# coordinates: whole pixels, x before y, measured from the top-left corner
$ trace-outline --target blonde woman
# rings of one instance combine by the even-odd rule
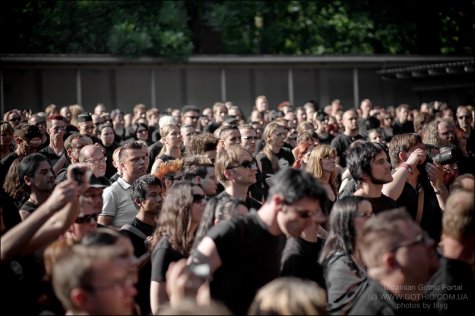
[[[269,189],[269,178],[281,169],[291,167],[295,160],[293,155],[290,149],[283,147],[287,133],[287,129],[275,122],[271,122],[266,127],[263,134],[263,139],[265,143],[263,150],[256,156],[256,160],[265,180],[263,183],[263,188],[264,198],[267,198],[267,194]]]
[[[164,144],[159,154],[155,160],[151,169],[151,173],[153,174],[163,162],[176,159],[182,157],[181,147],[183,143],[183,140],[178,125],[172,124],[166,126],[160,130],[161,138],[161,142]]]
[[[337,185],[336,181],[337,175],[336,158],[337,156],[336,149],[326,144],[320,144],[315,147],[312,151],[308,160],[308,163],[305,170],[314,176],[321,184],[325,190],[329,201],[333,204],[336,199],[337,195]],[[332,207],[329,205],[327,209],[329,210]]]

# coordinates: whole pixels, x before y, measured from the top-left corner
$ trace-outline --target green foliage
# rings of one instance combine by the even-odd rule
[[[462,0],[454,4],[446,0],[435,0],[429,3],[410,0],[309,1],[257,0],[229,1],[194,0],[182,1],[109,1],[87,0],[74,1],[56,0],[18,0],[2,2],[0,19],[4,42],[2,53],[78,53],[111,54],[133,58],[143,56],[161,56],[173,61],[183,61],[193,53],[254,54],[282,54],[305,55],[340,54],[461,54],[472,55],[474,35],[472,0]]]

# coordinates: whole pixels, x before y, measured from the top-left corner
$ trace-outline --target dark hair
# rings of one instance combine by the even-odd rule
[[[203,179],[207,176],[208,172],[208,167],[210,167],[214,168],[215,167],[211,164],[206,164],[202,165],[192,165],[187,168],[184,173],[184,180],[193,181],[193,179],[197,176]]]
[[[146,174],[136,179],[133,184],[130,188],[131,197],[135,204],[137,208],[139,206],[136,204],[136,200],[138,200],[142,201],[146,198],[147,191],[150,186],[158,186],[162,187],[162,183],[161,182],[158,178],[153,175],[149,174]]]
[[[39,166],[43,161],[47,161],[50,166],[50,161],[43,155],[39,153],[33,153],[35,154],[28,155],[20,162],[19,171],[19,178],[20,184],[24,191],[31,192],[30,187],[25,183],[24,178],[26,176],[30,177],[34,177],[34,175]]]
[[[352,177],[357,181],[363,180],[363,175],[371,175],[371,163],[376,155],[382,151],[384,151],[384,147],[377,143],[366,142],[362,142],[350,148],[347,153],[346,160],[347,166],[350,172]]]
[[[140,123],[135,123],[131,125],[130,130],[130,134],[135,138],[133,139],[137,140],[137,133],[140,127],[142,127],[149,131],[149,127],[144,123],[142,123],[138,122]]]
[[[358,209],[358,207],[362,202],[367,200],[365,198],[357,196],[348,196],[336,201],[330,213],[329,226],[329,234],[320,255],[320,261],[323,262],[327,260],[338,251],[350,255],[354,252],[356,243],[356,233],[353,218]]]
[[[201,112],[198,106],[194,105],[186,105],[182,107],[181,112],[183,114],[187,112],[196,112],[200,113]]]
[[[95,246],[103,246],[114,245],[121,236],[119,232],[114,230],[110,228],[105,227],[103,228],[97,228],[97,230],[88,233],[80,240],[80,244],[88,247]]]
[[[173,249],[181,253],[185,256],[189,255],[194,240],[189,231],[190,224],[192,216],[191,211],[193,200],[193,187],[196,185],[188,181],[176,183],[168,189],[162,207],[162,211],[159,216],[158,221],[158,227],[155,233],[155,244],[156,246],[161,238],[167,238]]]
[[[323,188],[311,174],[299,169],[287,168],[280,171],[272,177],[269,192],[268,199],[271,199],[273,195],[278,194],[282,196],[287,203],[293,203],[305,197],[313,199],[319,200],[321,205],[325,204],[327,199],[326,194]]]

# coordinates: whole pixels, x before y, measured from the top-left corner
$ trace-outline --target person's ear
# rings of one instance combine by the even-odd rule
[[[384,268],[388,271],[391,271],[399,269],[399,264],[396,257],[396,254],[391,252],[388,252],[384,254],[382,260]]]
[[[135,197],[134,202],[138,209],[140,209],[142,205],[142,201],[138,198],[136,198]]]
[[[226,179],[227,180],[232,180],[234,178],[233,175],[232,170],[226,170],[224,171],[224,175]]]
[[[285,204],[285,200],[282,195],[278,194],[274,194],[271,199],[272,203],[276,206],[277,211],[279,211],[281,210],[283,205]]]
[[[14,139],[15,137],[15,141],[17,145],[20,145],[23,141],[24,140],[19,137],[15,136]]]
[[[409,156],[406,152],[401,151],[401,152],[398,153],[398,157],[401,162],[403,162],[407,161],[407,160]]]
[[[25,183],[29,186],[31,186],[33,182],[32,178],[29,176],[24,176],[23,179]]]
[[[85,290],[80,288],[73,288],[71,291],[70,295],[70,299],[74,306],[77,307],[79,308],[77,309],[83,309],[80,307],[85,306],[83,305],[87,303],[87,294]]]

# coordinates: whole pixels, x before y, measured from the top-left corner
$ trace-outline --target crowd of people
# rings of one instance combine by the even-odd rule
[[[52,103],[41,112],[13,109],[6,112],[0,125],[1,138],[0,187],[1,270],[4,313],[35,315],[163,315],[167,314],[272,315],[401,315],[409,313],[449,315],[475,309],[475,234],[474,207],[475,127],[473,106],[463,105],[454,108],[438,100],[412,107],[404,103],[396,107],[375,106],[369,99],[362,100],[359,109],[345,109],[338,99],[323,107],[311,101],[297,107],[285,101],[270,109],[266,96],[258,96],[248,118],[233,102],[220,102],[203,109],[195,105],[163,109],[136,104],[130,114],[98,103],[90,114],[80,105],[57,106]]]

